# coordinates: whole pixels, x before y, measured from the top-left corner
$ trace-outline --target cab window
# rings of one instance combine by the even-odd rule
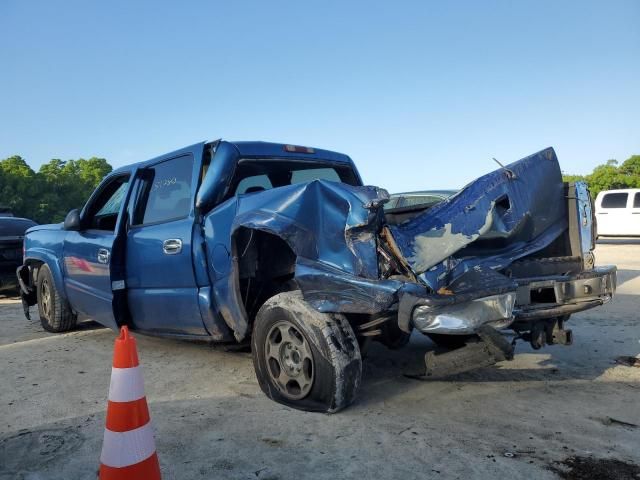
[[[626,208],[628,196],[628,193],[609,193],[604,195],[601,204],[601,208]]]
[[[236,190],[236,194],[252,193],[254,192],[267,190],[273,188],[273,187],[267,175],[262,174],[243,178],[238,184]]]
[[[160,223],[184,218],[189,215],[192,205],[191,187],[192,183],[193,156],[184,156],[162,162],[141,172],[142,182],[132,220],[132,225],[146,225]]]
[[[307,182],[319,179],[337,182],[341,182],[340,177],[335,169],[331,168],[312,168],[314,169],[296,170],[292,171],[291,180],[291,184],[295,184]]]
[[[116,225],[119,212],[126,193],[129,181],[129,176],[125,175],[113,179],[104,185],[100,190],[95,198],[88,207],[83,220],[84,227],[91,230],[114,231]]]
[[[360,186],[361,184],[356,174],[350,165],[333,164],[327,167],[327,162],[320,161],[316,162],[274,159],[241,159],[227,194],[227,198],[232,196],[257,192],[283,186],[319,180],[324,180],[344,183],[355,186]]]

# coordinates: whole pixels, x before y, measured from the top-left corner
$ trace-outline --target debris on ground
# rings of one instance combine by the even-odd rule
[[[635,464],[616,459],[600,459],[589,457],[584,457],[574,456],[566,459],[556,464],[551,465],[549,469],[565,480],[637,480],[640,476],[640,466]]]
[[[615,425],[632,428],[638,428],[638,425],[636,424],[620,420],[610,417],[606,417],[602,419],[601,418],[602,423],[607,426],[611,425]]]
[[[626,366],[633,367],[640,367],[640,358],[632,356],[620,356],[615,359],[616,363]]]

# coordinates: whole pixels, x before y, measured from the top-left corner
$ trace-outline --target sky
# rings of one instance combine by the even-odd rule
[[[640,152],[640,1],[394,1],[249,1],[217,2],[2,0],[0,4],[0,159],[18,153],[35,169],[52,158],[105,157],[114,167],[143,160],[201,141],[218,139],[275,141],[335,150],[352,156],[366,184],[382,186],[393,192],[458,187],[496,167],[492,156],[505,164],[552,145],[566,173],[586,173],[611,157],[621,161]]]

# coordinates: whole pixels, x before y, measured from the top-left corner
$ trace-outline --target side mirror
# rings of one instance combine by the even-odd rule
[[[71,231],[76,231],[80,230],[80,213],[78,209],[72,209],[67,215],[64,222],[64,230]]]

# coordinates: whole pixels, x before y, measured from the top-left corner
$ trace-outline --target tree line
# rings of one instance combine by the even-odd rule
[[[585,181],[589,186],[591,193],[594,198],[600,191],[612,189],[640,188],[640,155],[633,155],[621,164],[615,159],[608,160],[606,163],[596,166],[590,174],[584,175],[563,174],[564,181]]]
[[[69,210],[82,207],[90,195],[105,175],[112,171],[111,165],[103,158],[92,157],[88,159],[66,160],[55,159],[43,164],[36,173],[21,156],[15,155],[0,161],[0,208],[11,211],[15,216],[29,218],[39,223],[55,223],[63,221]]]
[[[53,159],[42,165],[36,173],[21,156],[15,155],[0,161],[0,208],[10,210],[14,215],[33,219],[39,223],[54,223],[63,221],[69,210],[82,207],[95,188],[105,176],[112,171],[112,166],[103,158],[94,157],[87,159],[67,160]],[[615,160],[609,160],[605,163],[596,167],[590,174],[582,175],[564,174],[562,178],[566,181],[582,180],[587,182],[594,197],[602,190],[622,188],[640,188],[640,155],[633,155],[620,164]]]

